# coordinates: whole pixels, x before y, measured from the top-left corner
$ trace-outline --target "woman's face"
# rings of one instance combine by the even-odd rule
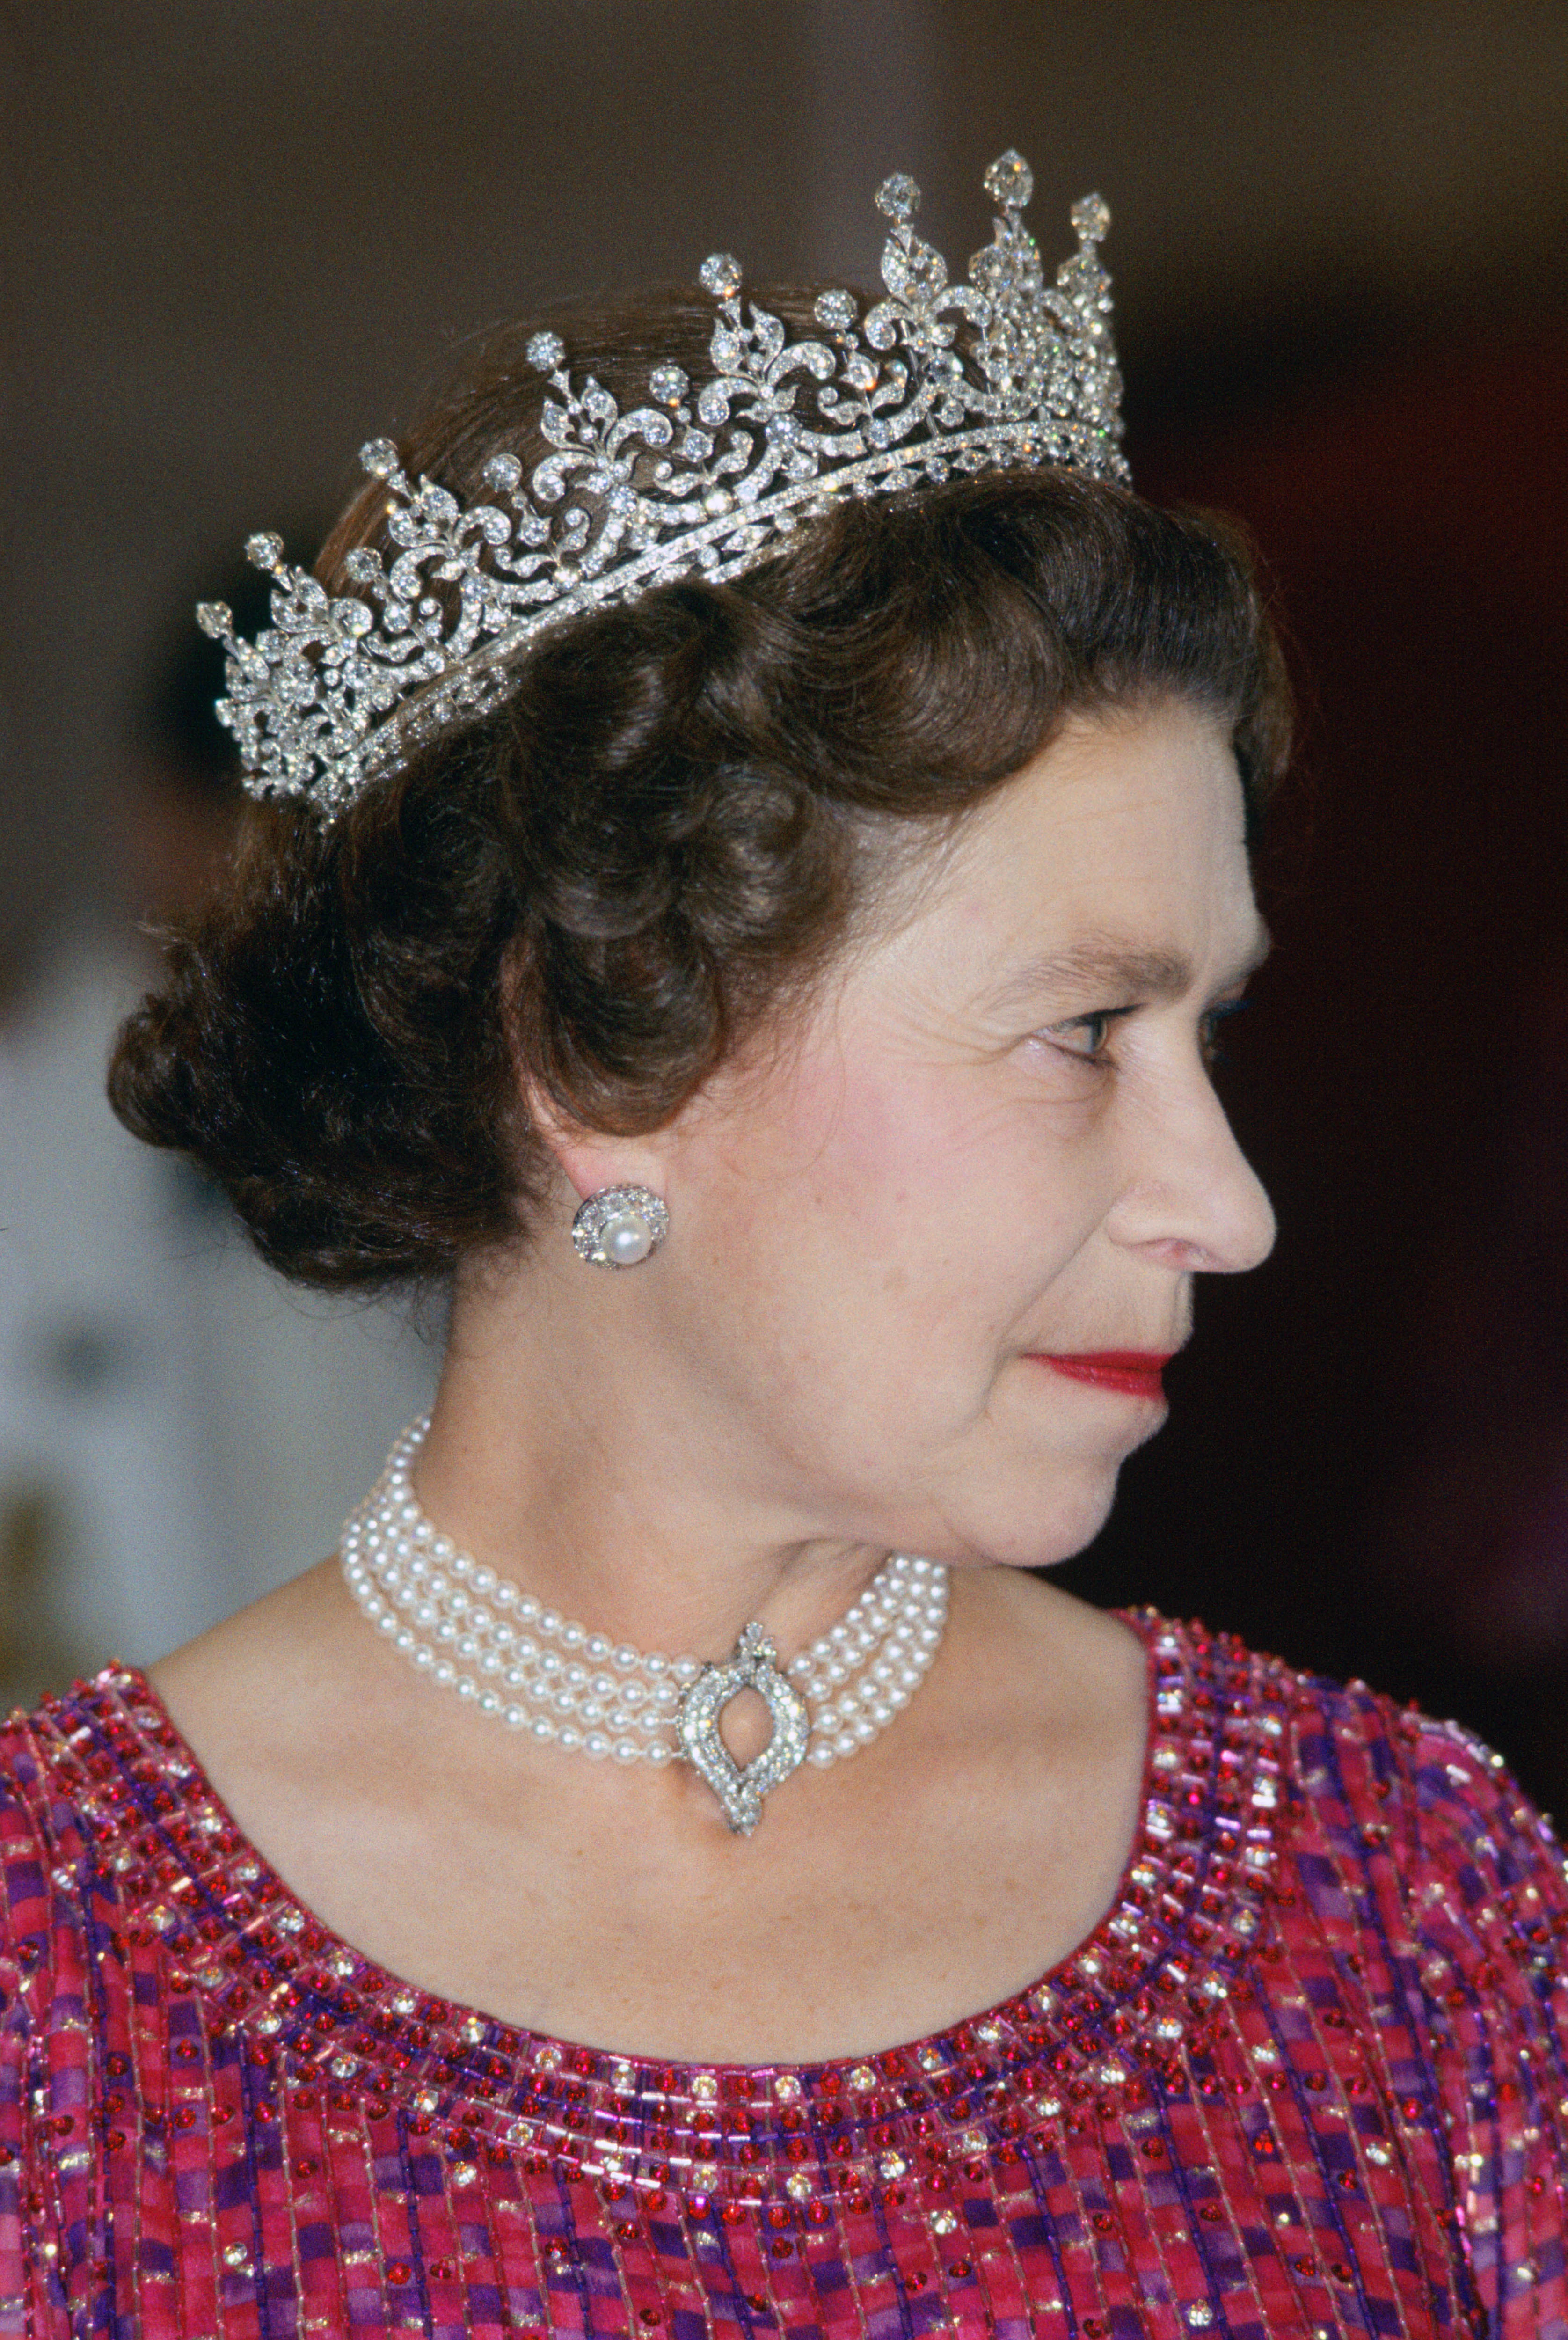
[[[1216,724],[1187,706],[1170,703],[1109,720],[1079,719],[969,821],[904,924],[852,956],[789,1057],[769,1070],[729,1073],[652,1144],[671,1215],[671,1240],[640,1278],[637,1310],[674,1377],[664,1394],[712,1428],[716,1469],[788,1535],[846,1537],[962,1562],[1048,1562],[1081,1549],[1107,1516],[1121,1460],[1160,1425],[1162,1401],[1072,1375],[1046,1360],[1109,1352],[1174,1353],[1189,1335],[1194,1275],[1255,1266],[1275,1238],[1269,1202],[1234,1142],[1206,1069],[1215,1026],[1262,955],[1235,761]]]

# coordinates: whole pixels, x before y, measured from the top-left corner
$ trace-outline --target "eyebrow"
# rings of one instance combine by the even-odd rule
[[[1195,977],[1191,960],[1180,950],[1143,946],[1106,936],[1091,936],[1029,959],[990,996],[992,1006],[1006,1009],[1049,994],[1092,992],[1122,1002],[1177,999],[1191,991]],[[1272,945],[1267,931],[1260,927],[1255,945],[1216,985],[1216,996],[1248,979],[1266,959]]]

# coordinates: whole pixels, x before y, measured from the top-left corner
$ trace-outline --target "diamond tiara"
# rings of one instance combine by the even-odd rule
[[[303,798],[330,819],[375,778],[399,771],[431,737],[484,714],[510,695],[517,656],[546,629],[685,577],[724,581],[777,552],[800,523],[844,498],[867,498],[1014,465],[1059,465],[1125,482],[1108,278],[1097,257],[1110,213],[1093,194],[1071,208],[1079,246],[1049,283],[1021,214],[1033,191],[1029,166],[1011,151],[987,169],[983,184],[1001,213],[967,282],[952,284],[943,258],[912,232],[920,191],[905,174],[885,180],[875,201],[892,225],[880,264],[886,296],[865,311],[849,292],[824,292],[814,305],[820,337],[794,339],[783,321],[740,298],[741,267],[727,253],[705,261],[700,282],[719,305],[709,348],[714,372],[699,385],[672,362],[652,367],[646,402],[627,411],[590,375],[574,387],[563,342],[551,331],[531,337],[527,360],[549,381],[539,427],[552,451],[528,475],[515,454],[492,456],[481,475],[494,501],[467,505],[428,478],[411,483],[391,441],[373,440],[360,451],[365,471],[385,482],[388,554],[361,547],[342,564],[351,591],[333,596],[306,570],[287,566],[277,535],[252,536],[247,557],[274,579],[271,627],[243,642],[224,603],[200,604],[197,622],[230,650],[219,718],[235,737],[252,795]],[[960,320],[971,329],[967,352],[955,349]]]

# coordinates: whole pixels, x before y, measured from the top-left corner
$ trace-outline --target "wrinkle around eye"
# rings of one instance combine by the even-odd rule
[[[1104,1042],[1096,1049],[1071,1046],[1048,1029],[1028,1036],[1023,1048],[1043,1096],[1075,1105],[1101,1100],[1116,1067]]]

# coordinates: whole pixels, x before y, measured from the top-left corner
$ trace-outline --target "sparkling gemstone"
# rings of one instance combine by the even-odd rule
[[[390,439],[379,438],[364,442],[360,451],[360,462],[366,472],[373,476],[391,479],[401,468],[396,446]]]
[[[541,372],[551,372],[561,365],[565,356],[564,343],[554,332],[541,331],[532,335],[526,345],[527,361]]]
[[[898,173],[888,177],[877,190],[875,200],[877,207],[884,215],[898,222],[908,222],[918,211],[920,201],[920,189],[908,174]]]
[[[1070,223],[1076,233],[1087,240],[1097,241],[1107,235],[1111,223],[1111,213],[1108,206],[1098,194],[1090,194],[1074,204],[1069,213]]]
[[[983,184],[987,194],[1000,206],[1010,209],[1021,209],[1027,205],[1033,194],[1033,178],[1029,166],[1016,150],[1009,149],[988,167],[984,175]]]
[[[832,332],[847,332],[853,328],[857,316],[857,305],[852,296],[845,291],[829,291],[819,295],[815,302],[814,312],[817,322]]]
[[[195,612],[196,622],[203,631],[214,640],[232,635],[233,623],[232,611],[226,603],[219,601],[198,603]]]
[[[283,539],[276,532],[263,531],[253,534],[247,539],[244,549],[248,559],[254,567],[273,573],[283,565],[284,548]]]
[[[731,298],[739,292],[742,280],[741,265],[731,254],[720,253],[711,255],[704,261],[699,272],[700,281],[704,290],[712,297],[720,301]]]
[[[655,368],[650,375],[650,392],[658,402],[673,407],[679,406],[689,387],[689,378],[683,369],[675,364],[663,364]]]

